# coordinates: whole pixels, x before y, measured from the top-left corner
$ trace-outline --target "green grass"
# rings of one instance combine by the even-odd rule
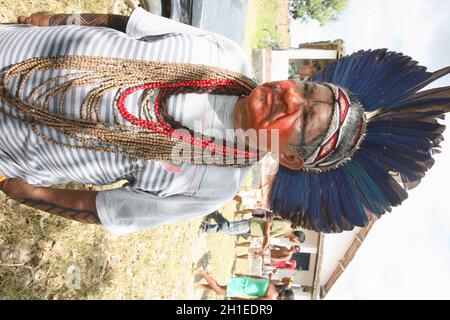
[[[80,0],[8,0],[0,0],[0,22],[16,22],[19,15],[23,15],[27,16],[33,13],[41,11],[46,11],[56,13],[77,13],[84,12],[107,13],[111,10],[114,0],[96,0],[94,1]]]
[[[203,293],[194,291],[192,270],[203,264],[223,283],[231,275],[235,257],[234,238],[223,235],[197,235],[200,219],[155,228],[148,231],[116,238],[108,233],[100,226],[85,225],[59,218],[22,206],[12,209],[2,200],[0,206],[0,299],[196,299],[201,298]],[[225,214],[230,219],[235,204],[231,203],[224,207]]]
[[[244,45],[244,49],[259,48],[269,48],[271,40],[283,46],[289,45],[288,40],[289,36],[287,30],[287,20],[288,16],[287,11],[289,0],[249,0],[246,36],[246,41]],[[266,31],[264,29],[270,30],[270,34]],[[273,38],[269,35],[272,34]]]
[[[253,46],[257,48],[263,48],[268,46],[266,40],[271,38],[268,38],[268,32],[264,31],[265,28],[270,31],[274,37],[275,42],[279,42],[279,36],[277,32],[278,11],[279,5],[280,5],[278,1],[268,0],[260,0],[258,4],[257,11],[257,17],[256,29],[252,41]]]

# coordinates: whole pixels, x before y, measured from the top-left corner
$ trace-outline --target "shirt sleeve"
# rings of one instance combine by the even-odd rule
[[[143,230],[160,225],[176,222],[189,219],[208,214],[219,208],[226,199],[217,199],[187,196],[183,195],[175,195],[164,198],[160,198],[149,192],[138,190],[128,187],[99,192],[96,199],[96,204],[99,217],[103,225],[111,232],[117,235],[122,235]]]
[[[236,172],[235,178],[229,175],[211,175],[202,182],[202,187],[193,196],[181,194],[175,194],[164,197],[159,197],[151,192],[135,189],[129,185],[121,188],[99,192],[96,198],[96,202],[97,212],[101,222],[109,231],[117,235],[122,235],[143,230],[161,225],[178,222],[194,218],[208,214],[218,209],[231,200],[238,190],[243,178],[249,170],[241,169]],[[218,170],[213,168],[213,172]]]
[[[175,33],[181,33],[195,35],[201,35],[210,34],[211,32],[207,31],[191,26],[160,16],[151,13],[141,8],[136,8],[131,15],[126,28],[126,34],[132,38],[139,39],[148,36],[157,36]]]

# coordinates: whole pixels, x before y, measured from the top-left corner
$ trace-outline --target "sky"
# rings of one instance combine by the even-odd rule
[[[377,222],[352,262],[327,296],[327,299],[450,299],[450,129],[443,134],[446,140],[442,144],[442,153],[435,157],[436,163],[418,187],[409,192],[409,198],[399,207],[388,213]],[[346,53],[351,53],[360,49],[386,48],[407,54],[432,71],[445,67],[450,65],[450,0],[350,0],[349,6],[337,22],[321,27],[316,23],[302,24],[294,21],[291,26],[291,47],[297,47],[299,43],[325,40],[344,39],[346,46]],[[435,84],[431,87],[450,85],[450,74]],[[446,119],[445,124],[450,126],[450,120]]]

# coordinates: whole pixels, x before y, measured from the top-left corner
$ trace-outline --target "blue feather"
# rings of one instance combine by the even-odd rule
[[[376,185],[387,200],[390,206],[395,206],[401,203],[405,199],[407,198],[407,194],[403,187],[399,185],[399,183],[388,173],[391,171],[391,167],[387,167],[376,159],[367,154],[361,152],[356,155],[355,160],[364,168],[368,175]],[[385,209],[390,211],[390,208]]]
[[[344,173],[342,169],[336,171],[336,175],[338,179],[338,187],[341,195],[341,199],[340,203],[344,208],[345,212],[344,213],[349,222],[356,226],[364,226],[367,220],[364,210],[362,206],[359,198],[355,192],[353,182],[346,180],[348,179],[348,175]]]
[[[337,186],[334,177],[328,172],[323,174],[324,184],[328,184],[328,190],[327,194],[328,196],[327,201],[328,209],[330,220],[330,225],[336,225],[338,231],[342,231],[344,229],[344,225],[342,219],[343,215],[341,210]],[[336,228],[332,228],[334,232]]]
[[[319,181],[319,179],[316,174],[310,174],[309,177],[310,177],[311,189],[309,193],[310,203],[309,208],[307,212],[310,223],[317,229],[322,229],[321,226],[322,222],[321,221],[321,191]]]

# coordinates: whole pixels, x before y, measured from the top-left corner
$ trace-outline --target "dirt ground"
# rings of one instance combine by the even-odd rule
[[[49,215],[9,201],[0,193],[0,299],[218,299],[215,295],[194,289],[193,270],[202,265],[223,284],[235,272],[247,272],[248,262],[236,261],[235,256],[238,252],[235,246],[235,239],[222,235],[198,235],[198,228],[202,219],[195,219],[187,222],[155,228],[145,232],[115,238],[100,226],[88,226]],[[111,11],[113,0],[98,0],[94,1],[82,0],[0,0],[0,22],[15,22],[18,15],[27,15],[40,11],[73,13],[80,12],[107,13]],[[263,10],[265,0],[250,0],[250,6],[245,48],[250,48],[255,41],[256,29],[265,23],[258,20],[257,10]],[[234,219],[233,213],[237,203],[231,202],[221,210],[228,219]],[[286,14],[274,13],[277,21]],[[85,186],[71,185],[65,188],[85,188]],[[285,6],[288,0],[279,0]]]

